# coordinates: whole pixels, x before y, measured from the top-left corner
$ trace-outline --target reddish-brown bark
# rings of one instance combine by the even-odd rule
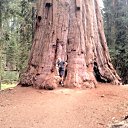
[[[38,9],[36,25],[36,30],[32,48],[31,51],[27,69],[25,73],[21,75],[21,79],[20,83],[23,85],[31,85],[35,87],[42,88],[50,89],[55,88],[58,86],[59,77],[55,76],[57,75],[56,70],[56,66],[55,68],[57,58],[59,57],[68,62],[67,69],[67,76],[64,83],[65,87],[95,87],[97,82],[94,75],[94,61],[100,74],[100,76],[104,81],[113,83],[114,84],[120,84],[120,79],[112,65],[104,33],[102,17],[99,9],[98,0],[43,0],[39,0],[38,5]]]

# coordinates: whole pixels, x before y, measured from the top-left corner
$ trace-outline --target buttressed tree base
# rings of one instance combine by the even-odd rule
[[[20,84],[23,86],[32,86],[37,88],[48,89],[53,89],[59,87],[59,76],[57,76],[56,67],[56,62],[57,58],[61,58],[68,63],[67,68],[67,75],[64,82],[64,86],[69,88],[76,87],[80,88],[85,87],[96,87],[97,81],[104,82],[108,82],[119,85],[121,84],[120,79],[112,65],[111,62],[104,32],[103,23],[101,13],[99,7],[98,0],[39,0],[37,7],[38,12],[37,12],[35,29],[36,29],[32,47],[26,72],[21,75]]]

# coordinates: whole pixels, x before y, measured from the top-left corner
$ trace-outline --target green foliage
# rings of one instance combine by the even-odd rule
[[[128,71],[128,8],[128,4],[126,0],[104,0],[104,10],[103,8],[104,14],[104,23],[106,36],[109,48],[112,61],[119,74],[122,78],[123,83],[128,83],[128,75],[127,77]]]
[[[15,71],[10,71],[12,72],[8,71],[4,71],[2,75],[2,83],[10,83],[18,81],[19,75],[19,73]]]
[[[32,4],[30,3],[26,0],[2,0],[4,1],[0,2],[0,27],[2,30],[0,33],[1,38],[0,39],[0,52],[1,56],[0,60],[1,64],[0,72],[2,72],[1,74],[2,80],[7,79],[11,81],[12,80],[17,80],[18,78],[18,74],[26,67],[28,59],[28,55],[31,47],[32,41],[33,28],[32,9]]]

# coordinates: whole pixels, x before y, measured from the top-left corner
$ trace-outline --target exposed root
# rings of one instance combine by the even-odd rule
[[[43,75],[38,76],[36,79],[36,81],[35,81],[33,86],[36,88],[50,90],[52,90],[58,87],[60,78],[59,77],[54,75],[55,74],[50,74],[52,75],[47,75],[47,77],[46,77]]]
[[[32,75],[27,73],[23,73],[22,75],[21,73],[20,80],[20,81],[18,85],[21,85],[22,87],[26,87],[34,85],[33,84],[33,76]]]

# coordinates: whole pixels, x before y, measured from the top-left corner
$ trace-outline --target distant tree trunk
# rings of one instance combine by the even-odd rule
[[[66,87],[95,87],[97,79],[99,81],[110,82],[114,84],[120,84],[120,78],[117,74],[112,65],[104,33],[102,17],[99,9],[98,0],[40,0],[38,4],[38,11],[36,25],[36,30],[27,69],[25,73],[21,75],[20,85],[27,86],[31,85],[38,88],[52,89],[57,87],[58,85],[56,74],[56,61],[59,56],[68,63],[67,70],[67,75],[63,85]]]

